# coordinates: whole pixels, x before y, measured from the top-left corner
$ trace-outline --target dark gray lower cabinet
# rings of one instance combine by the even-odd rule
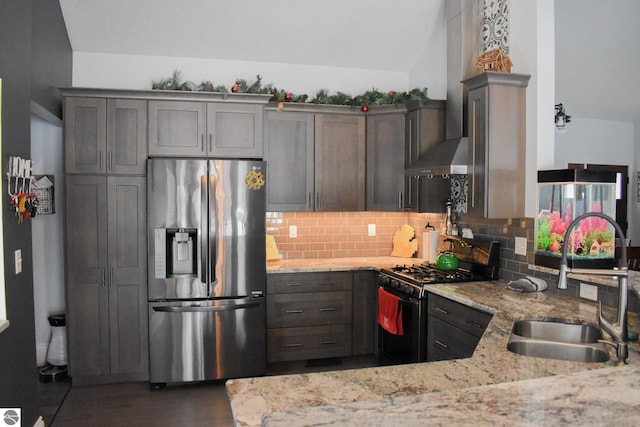
[[[375,312],[376,308],[375,280],[376,274],[372,271],[329,272],[270,274],[267,278],[267,362],[277,362],[315,359],[367,354],[373,354],[375,350],[376,324]]]
[[[427,354],[427,361],[449,360],[470,357],[473,353],[488,324],[491,319],[492,315],[459,303],[430,293],[428,299]]]
[[[75,384],[143,380],[148,379],[148,353],[146,299],[146,181],[144,177],[96,176],[78,176],[66,176],[67,290],[67,320],[70,373]]]
[[[352,272],[354,276],[353,287],[353,330],[352,351],[353,355],[360,355],[375,354],[377,347],[377,281],[378,273],[374,271],[361,270]]]

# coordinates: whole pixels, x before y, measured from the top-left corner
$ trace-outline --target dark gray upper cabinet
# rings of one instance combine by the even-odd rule
[[[262,138],[263,116],[263,106],[259,104],[227,103],[223,101],[219,103],[194,101],[160,100],[151,100],[149,104],[149,156],[205,156],[235,158],[262,158],[263,154]]]
[[[315,114],[315,211],[363,211],[365,206],[365,119],[362,115],[332,114]]]
[[[150,156],[169,156],[173,155],[186,156],[204,156],[206,152],[205,140],[206,136],[206,103],[191,101],[151,100],[149,104],[149,145],[148,150]]]
[[[526,144],[526,89],[530,76],[521,74],[494,72],[485,72],[464,81],[468,89],[469,145],[469,194],[467,204],[468,215],[487,218],[522,218],[525,214],[525,176],[524,172]]]
[[[145,174],[147,154],[147,101],[134,99],[107,99],[107,173],[114,174]]]
[[[314,114],[305,112],[272,111],[268,109],[265,113],[265,129],[264,133],[265,151],[265,159],[268,165],[267,178],[267,211],[313,211],[314,207]]]
[[[405,152],[405,107],[391,107],[391,109],[371,109],[366,117],[366,211],[402,211],[404,207],[404,174]]]
[[[263,152],[263,106],[255,104],[229,104],[221,101],[221,103],[207,103],[207,125],[209,136],[207,151],[209,155],[224,157],[263,158]]]
[[[67,173],[104,173],[106,169],[106,99],[96,98],[84,98],[66,97],[64,101],[64,121],[65,159],[65,168]]]
[[[412,102],[407,105],[407,111],[405,119],[405,161],[404,166],[408,167],[425,155],[428,151],[438,143],[442,143],[445,139],[446,102],[439,100],[430,100],[425,102]],[[418,211],[418,177],[410,176],[404,177],[404,207],[409,210]]]
[[[67,265],[67,300],[70,371],[75,383],[88,383],[111,382],[115,380],[144,380],[148,378],[148,369],[146,273],[146,179],[142,177],[125,176],[69,175],[66,184],[67,194],[73,196],[66,199]]]
[[[64,101],[65,169],[67,173],[145,174],[147,152],[146,148],[147,134],[147,101],[139,99],[109,99],[93,97],[65,97]]]

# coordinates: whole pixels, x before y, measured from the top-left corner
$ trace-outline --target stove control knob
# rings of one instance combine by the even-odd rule
[[[378,283],[384,285],[385,285],[389,284],[390,280],[390,278],[385,276],[380,276],[378,280]]]

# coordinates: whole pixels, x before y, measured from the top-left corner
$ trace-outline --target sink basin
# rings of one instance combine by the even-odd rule
[[[606,344],[597,341],[601,338],[600,329],[596,326],[588,324],[580,324],[567,320],[522,320],[514,323],[507,347],[511,351],[518,354],[529,356],[583,362],[604,362],[609,360],[609,354]]]

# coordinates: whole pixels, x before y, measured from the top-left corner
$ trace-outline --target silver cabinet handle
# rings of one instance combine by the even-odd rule
[[[449,313],[449,312],[439,307],[435,307],[435,310],[443,314],[448,315]]]
[[[467,323],[470,324],[470,325],[480,329],[484,328],[483,327],[483,326],[470,320],[467,320]]]
[[[285,310],[285,313],[290,314],[298,314],[303,313],[303,310],[299,309],[296,309],[292,310]]]
[[[294,343],[292,344],[285,344],[285,347],[290,348],[299,347],[303,347],[304,345],[305,344],[298,343]]]
[[[446,344],[441,342],[442,341],[437,340],[433,340],[435,341],[435,343],[444,348],[447,349],[449,348]]]
[[[336,308],[334,307],[329,307],[325,308],[320,308],[319,311],[322,312],[329,312],[336,311]]]
[[[338,342],[334,340],[329,340],[327,341],[322,341],[318,344],[323,345],[328,345],[335,344]]]

